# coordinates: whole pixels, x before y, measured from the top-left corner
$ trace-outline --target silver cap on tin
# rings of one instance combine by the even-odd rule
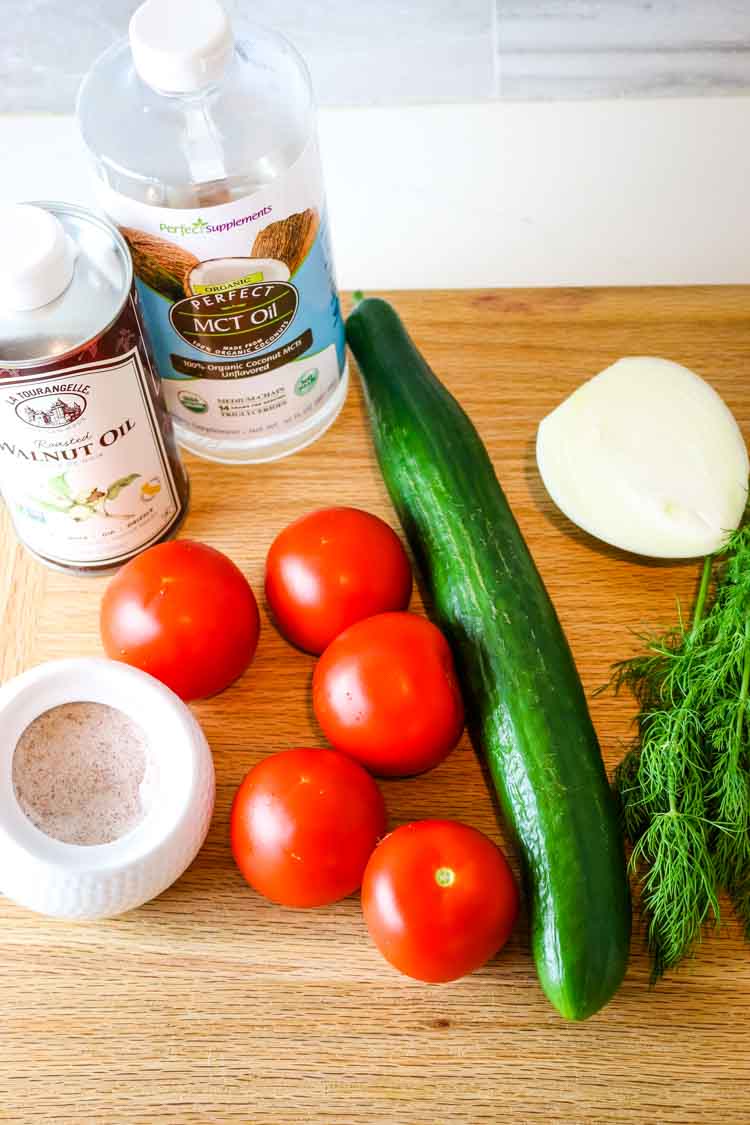
[[[56,216],[42,208],[27,204],[15,204],[0,207],[0,238],[4,250],[0,258],[0,303],[14,311],[26,311],[49,304],[63,293],[72,280],[76,255],[75,245],[65,232]]]
[[[146,0],[132,16],[129,27],[129,38],[135,68],[142,80],[156,91],[174,94],[195,92],[219,80],[231,59],[234,41],[230,21],[220,0]]]

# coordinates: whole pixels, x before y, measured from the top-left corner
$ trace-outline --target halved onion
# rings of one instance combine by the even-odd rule
[[[747,449],[736,419],[716,391],[694,372],[672,361],[653,357],[630,357],[621,359],[582,385],[539,424],[536,452],[540,473],[551,498],[566,516],[589,533],[617,547],[650,557],[685,558],[714,553],[741,521],[747,498],[749,464]]]

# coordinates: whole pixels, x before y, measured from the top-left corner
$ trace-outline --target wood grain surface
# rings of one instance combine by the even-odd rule
[[[249,767],[278,748],[324,744],[311,713],[309,689],[313,660],[288,646],[269,623],[265,610],[259,651],[250,672],[223,696],[195,707],[216,757],[218,802],[208,842],[188,873],[158,900],[118,920],[72,924],[49,921],[0,900],[0,1120],[9,1122],[250,1123],[257,1125],[481,1125],[503,1121],[747,1122],[750,1118],[750,954],[728,909],[720,934],[708,938],[693,963],[651,991],[639,929],[624,987],[608,1008],[583,1025],[568,1025],[549,1007],[536,982],[523,920],[503,954],[469,978],[450,986],[427,986],[399,977],[367,940],[356,896],[329,909],[306,912],[277,908],[252,893],[234,868],[228,844],[228,812],[234,791]],[[403,293],[391,295],[426,357],[472,413],[566,628],[588,694],[604,682],[610,662],[633,651],[632,629],[671,623],[677,600],[692,597],[697,566],[648,563],[597,544],[556,513],[539,482],[532,452],[537,421],[580,382],[623,354],[661,354],[695,368],[719,389],[750,438],[750,314],[747,291],[739,289]],[[260,598],[265,553],[274,535],[291,519],[319,505],[359,505],[397,523],[378,475],[356,377],[342,418],[315,446],[275,465],[231,469],[191,460],[192,508],[183,533],[226,550],[246,572]],[[1,675],[4,679],[44,659],[99,652],[97,617],[102,581],[77,579],[46,570],[23,554],[3,516],[0,561]],[[502,842],[479,766],[466,740],[440,768],[418,779],[383,784],[392,825],[427,816],[462,818]],[[615,765],[629,734],[631,702],[602,695],[590,701],[608,768]]]

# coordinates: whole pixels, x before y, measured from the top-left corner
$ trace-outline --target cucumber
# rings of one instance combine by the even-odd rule
[[[347,338],[359,366],[381,470],[420,569],[433,615],[451,642],[463,688],[473,742],[487,763],[504,815],[518,840],[530,916],[531,944],[541,986],[554,1007],[567,1019],[584,1020],[605,1005],[618,989],[626,970],[631,930],[631,911],[622,834],[579,676],[559,620],[499,484],[485,448],[469,418],[423,360],[392,307],[381,299],[365,299],[357,305],[347,320]]]

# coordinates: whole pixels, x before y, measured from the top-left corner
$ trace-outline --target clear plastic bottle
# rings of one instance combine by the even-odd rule
[[[249,463],[276,459],[311,443],[332,423],[344,402],[348,380],[343,327],[334,277],[309,75],[299,54],[279,35],[257,27],[247,42],[234,43],[228,17],[218,0],[147,0],[131,19],[129,40],[115,45],[100,57],[82,83],[78,103],[79,126],[95,165],[100,205],[124,233],[132,252],[138,285],[165,393],[180,442],[191,451],[216,461]]]

